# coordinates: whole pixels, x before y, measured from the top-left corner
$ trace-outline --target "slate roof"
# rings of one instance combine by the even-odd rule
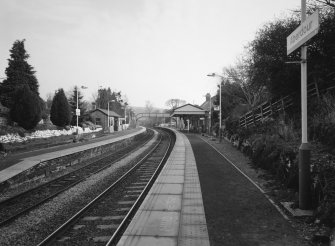
[[[89,113],[91,113],[95,111],[99,111],[101,112],[107,116],[108,116],[108,110],[99,108],[93,110]],[[121,116],[113,111],[109,110],[109,116],[112,117],[122,118]]]

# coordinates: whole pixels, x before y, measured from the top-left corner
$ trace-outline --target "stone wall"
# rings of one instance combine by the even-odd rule
[[[72,167],[78,164],[91,159],[105,153],[113,153],[121,149],[130,144],[134,140],[141,137],[143,135],[147,133],[145,132],[141,133],[132,137],[109,144],[103,145],[90,149],[78,152],[72,154],[49,160],[41,162],[40,163],[25,171],[0,184],[0,191],[5,190],[3,189],[13,188],[31,183],[35,183],[39,181],[42,181],[53,176],[57,176],[57,173],[66,171],[67,168]]]

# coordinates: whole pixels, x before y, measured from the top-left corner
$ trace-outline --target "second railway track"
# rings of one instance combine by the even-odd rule
[[[161,139],[151,151],[126,173],[110,186],[89,203],[45,239],[38,245],[115,245],[125,227],[130,220],[145,197],[165,162],[174,144],[174,136],[170,132],[163,131]]]
[[[0,202],[0,226],[3,226],[11,222],[20,216],[28,212],[66,190],[84,180],[88,177],[108,167],[113,163],[121,159],[144,144],[151,139],[153,135],[153,131],[149,130],[149,132],[142,138],[135,141],[130,145],[112,154],[109,154],[82,167],[58,178],[16,195]]]

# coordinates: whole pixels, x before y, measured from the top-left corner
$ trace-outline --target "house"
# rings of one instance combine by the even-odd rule
[[[120,130],[120,120],[121,116],[113,111],[110,110],[108,114],[108,110],[99,108],[97,108],[87,113],[96,125],[101,125],[105,132],[109,130],[111,132]],[[109,129],[108,126],[108,115],[110,120],[109,125]]]

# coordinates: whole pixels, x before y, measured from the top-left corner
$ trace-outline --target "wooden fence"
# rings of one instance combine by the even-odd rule
[[[285,113],[285,110],[293,105],[293,101],[294,95],[288,95],[275,102],[268,101],[260,105],[255,109],[248,112],[239,118],[239,125],[242,127],[247,127],[255,124],[261,121],[263,121],[277,113],[281,112]],[[308,97],[316,97],[320,98],[320,93],[325,93],[331,90],[335,89],[335,86],[329,87],[325,89],[320,92],[320,91],[316,82],[314,82],[307,85],[307,89]]]
[[[280,112],[285,112],[285,110],[293,105],[293,97],[291,96],[286,96],[277,101],[273,102],[269,101],[264,103],[260,105],[255,109],[248,112],[239,119],[239,123],[241,127],[247,127],[251,125],[255,124],[268,118],[274,115],[275,113]]]

